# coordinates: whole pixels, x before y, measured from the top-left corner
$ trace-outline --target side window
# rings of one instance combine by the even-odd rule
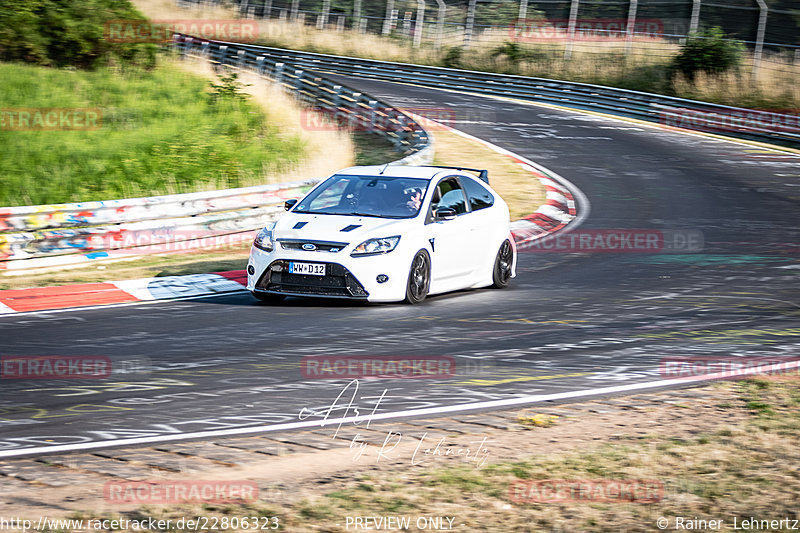
[[[494,201],[494,197],[488,190],[474,180],[467,178],[461,180],[467,193],[472,211],[475,211],[493,206]]]
[[[462,214],[467,212],[466,203],[464,193],[457,179],[453,178],[448,178],[439,183],[437,190],[433,199],[432,209],[450,208],[454,209],[457,214]]]

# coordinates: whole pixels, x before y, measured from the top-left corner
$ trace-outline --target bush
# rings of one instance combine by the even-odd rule
[[[458,68],[462,66],[463,47],[459,46],[454,46],[452,47],[448,47],[446,50],[442,60],[442,65],[445,67],[454,68]]]
[[[680,73],[689,80],[693,82],[696,72],[701,71],[712,74],[718,74],[736,68],[740,65],[744,47],[740,42],[726,39],[723,30],[718,27],[713,27],[701,33],[690,36],[682,47],[680,52],[673,60],[671,67],[674,74]]]
[[[55,67],[73,66],[84,69],[91,69],[114,60],[124,64],[136,64],[149,67],[154,66],[156,46],[152,44],[130,43],[110,43],[104,39],[105,25],[109,20],[146,20],[128,0],[1,0],[0,5],[0,61],[20,61]]]

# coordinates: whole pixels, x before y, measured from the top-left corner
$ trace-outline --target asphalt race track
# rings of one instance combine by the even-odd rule
[[[201,299],[0,317],[0,355],[91,355],[112,357],[118,372],[106,380],[4,380],[0,385],[0,453],[24,453],[50,446],[258,426],[299,421],[299,415],[319,421],[349,380],[303,379],[299,361],[306,355],[452,356],[457,375],[441,379],[368,379],[346,393],[360,413],[383,413],[662,380],[662,363],[666,358],[760,356],[797,358],[800,333],[798,282],[798,220],[800,197],[800,157],[754,146],[677,133],[591,115],[455,93],[372,81],[346,80],[350,84],[405,108],[432,107],[457,110],[458,128],[540,163],[578,186],[592,204],[579,229],[658,229],[702,232],[703,249],[684,253],[520,253],[518,275],[508,290],[476,290],[430,298],[424,305],[370,305],[291,299],[276,308],[257,303],[246,293]]]

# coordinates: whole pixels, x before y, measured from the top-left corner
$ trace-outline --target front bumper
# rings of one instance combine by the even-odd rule
[[[389,253],[371,256],[353,257],[345,253],[310,252],[284,249],[267,252],[253,247],[248,264],[248,291],[297,296],[367,300],[371,302],[391,302],[402,301],[405,297],[410,259],[404,251],[397,249]],[[288,264],[291,260],[325,265],[325,276],[288,273]],[[387,276],[387,280],[382,283],[378,281],[378,276]]]
[[[314,261],[325,266],[325,276],[289,273],[289,261],[280,259],[272,262],[265,268],[255,284],[253,291],[296,296],[331,297],[363,299],[368,299],[369,294],[355,276],[345,267],[337,263]]]

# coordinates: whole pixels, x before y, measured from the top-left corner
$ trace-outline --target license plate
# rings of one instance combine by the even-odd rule
[[[289,273],[306,275],[325,276],[325,265],[323,264],[296,262],[289,262]]]

